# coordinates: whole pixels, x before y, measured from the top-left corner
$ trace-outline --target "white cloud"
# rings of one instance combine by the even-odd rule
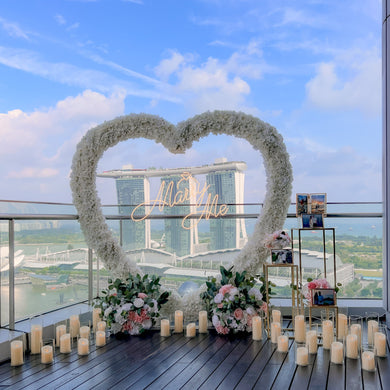
[[[282,15],[281,17],[281,21],[278,25],[282,26],[287,25],[293,25],[314,27],[318,27],[324,24],[324,20],[316,15],[307,13],[307,12],[301,9],[295,9],[289,7],[279,10]]]
[[[27,113],[20,110],[14,110],[0,115],[0,136],[2,140],[0,158],[0,175],[4,178],[2,189],[2,198],[34,200],[29,197],[36,197],[40,200],[62,201],[70,201],[70,194],[68,178],[72,158],[79,140],[89,128],[123,114],[124,110],[124,93],[118,93],[108,97],[86,89],[82,94],[59,101],[56,105],[48,109]],[[23,179],[29,179],[29,193],[21,193],[17,189],[24,188]],[[39,199],[42,189],[40,180],[45,180],[45,196],[50,196],[50,199]]]
[[[15,23],[10,22],[0,17],[0,23],[2,27],[6,32],[9,36],[17,38],[22,38],[26,40],[30,40],[29,39],[28,33],[21,29],[19,25]]]
[[[65,19],[62,15],[58,14],[56,14],[55,17],[55,19],[59,25],[64,25],[66,24],[66,20]]]

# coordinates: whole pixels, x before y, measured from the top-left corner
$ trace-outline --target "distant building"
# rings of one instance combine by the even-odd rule
[[[217,160],[213,166],[213,171],[207,174],[206,180],[209,187],[208,191],[212,200],[216,195],[218,198],[218,204],[227,204],[229,207],[229,214],[244,213],[244,179],[245,175],[242,171],[242,167],[237,165],[228,170],[221,170],[219,166],[227,162],[226,159]],[[210,219],[210,227],[211,239],[210,250],[215,250],[235,248],[242,248],[248,240],[247,237],[244,219],[233,218]]]
[[[214,164],[195,167],[164,169],[135,169],[131,166],[126,166],[119,170],[107,171],[97,175],[101,177],[116,178],[117,195],[119,208],[119,213],[130,217],[137,205],[146,203],[146,206],[138,207],[133,216],[140,218],[150,212],[150,187],[149,178],[159,176],[164,187],[160,187],[159,198],[173,201],[178,193],[187,191],[187,199],[172,207],[168,205],[163,207],[163,213],[168,217],[164,221],[166,250],[179,256],[191,255],[200,251],[200,245],[198,239],[198,219],[194,218],[187,218],[183,223],[183,218],[190,214],[195,215],[203,206],[198,204],[198,211],[196,204],[199,203],[198,195],[202,203],[206,202],[208,195],[211,202],[217,195],[219,204],[228,204],[228,214],[244,213],[244,171],[247,167],[244,162],[228,162],[226,158],[216,160]],[[211,243],[209,250],[237,248],[242,248],[247,241],[247,237],[244,219],[239,219],[234,218],[214,219],[210,218]],[[142,221],[134,221],[130,219],[122,220],[122,244],[125,250],[151,248],[151,237],[150,218]],[[206,176],[206,183],[208,191],[203,198],[199,193],[199,183],[194,176],[202,174]],[[168,218],[175,215],[179,218]]]

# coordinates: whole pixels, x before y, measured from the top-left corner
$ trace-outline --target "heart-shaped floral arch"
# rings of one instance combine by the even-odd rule
[[[74,203],[79,215],[79,221],[88,246],[95,250],[107,269],[115,276],[122,277],[129,274],[142,273],[137,264],[127,256],[109,230],[101,209],[101,203],[96,190],[96,173],[98,162],[105,151],[120,142],[133,138],[146,138],[160,143],[172,153],[183,153],[192,146],[193,142],[212,133],[217,135],[222,134],[230,135],[245,139],[262,154],[267,178],[266,196],[252,236],[246,245],[233,261],[235,270],[241,272],[245,270],[252,274],[258,271],[261,264],[265,262],[270,252],[264,245],[266,235],[283,228],[290,202],[292,187],[292,169],[283,139],[274,127],[253,116],[239,112],[229,111],[214,111],[201,114],[180,123],[176,126],[157,116],[145,114],[133,114],[116,118],[89,130],[79,143],[72,162],[71,185]]]

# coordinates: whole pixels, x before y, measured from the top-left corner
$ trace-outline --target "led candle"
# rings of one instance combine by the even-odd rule
[[[377,356],[381,357],[385,357],[386,355],[386,335],[380,332],[375,332],[374,337],[374,342],[375,352]]]
[[[208,333],[208,324],[207,311],[200,311],[199,314],[199,333]]]
[[[97,330],[101,331],[105,331],[106,329],[106,322],[104,321],[99,321],[97,324]]]
[[[326,349],[331,349],[331,345],[333,341],[334,337],[334,331],[333,322],[330,320],[324,320],[322,323],[322,340],[323,348]]]
[[[31,327],[31,347],[30,345],[31,354],[39,354],[40,352],[41,345],[42,339],[42,326],[38,324],[33,324]]]
[[[277,350],[280,352],[288,352],[288,336],[286,335],[279,335],[277,339]]]
[[[346,354],[347,358],[356,359],[358,358],[358,339],[356,334],[348,334],[346,340]]]
[[[273,311],[272,309],[272,320],[273,322],[277,322],[281,323],[281,311],[279,310],[274,309]]]
[[[53,347],[50,345],[46,345],[41,348],[41,363],[44,364],[49,364],[53,362]]]
[[[78,337],[80,326],[79,316],[77,315],[73,315],[71,316],[70,315],[69,326],[70,331],[69,332],[72,338]]]
[[[351,334],[353,334],[357,336],[358,346],[359,350],[361,347],[361,325],[359,324],[352,324],[350,328]]]
[[[271,342],[276,344],[277,342],[278,336],[282,335],[281,334],[281,324],[278,322],[272,322],[271,325]]]
[[[89,326],[83,326],[81,328],[80,326],[80,331],[79,331],[81,339],[82,338],[84,338],[88,339],[90,334],[90,330]]]
[[[15,340],[10,343],[11,352],[11,366],[18,366],[23,364],[24,363],[23,352],[23,342],[20,340]]]
[[[95,342],[97,347],[100,347],[105,345],[106,343],[106,336],[104,331],[96,331],[95,336]]]
[[[295,327],[294,331],[295,339],[296,342],[305,342],[306,334],[306,327],[305,320],[303,315],[298,315],[296,316],[295,317]]]
[[[97,324],[100,320],[101,310],[101,308],[95,308],[93,309],[92,318],[93,329],[95,332],[97,328]]]
[[[160,327],[161,329],[161,335],[162,337],[166,337],[170,336],[170,324],[168,319],[163,319],[162,318]]]
[[[378,321],[373,320],[369,320],[367,324],[367,334],[368,344],[373,345],[374,341],[374,333],[378,331],[379,327]]]
[[[254,341],[262,340],[262,318],[258,316],[254,316],[252,319],[252,336]]]
[[[66,333],[66,325],[58,325],[56,328],[56,346],[59,347],[60,345],[60,337],[64,334]]]
[[[70,335],[68,332],[60,337],[60,353],[70,353],[71,351],[71,344]]]
[[[316,354],[317,352],[318,347],[317,336],[317,331],[315,330],[311,330],[306,333],[306,345],[310,354]]]
[[[331,362],[337,364],[343,364],[344,356],[344,348],[342,343],[340,342],[334,341],[336,342],[332,342],[331,347]]]
[[[296,351],[296,364],[299,365],[303,366],[308,365],[308,350],[306,347],[302,346],[300,347],[298,347]]]
[[[365,370],[370,371],[374,371],[375,369],[375,359],[374,352],[370,351],[364,351],[362,354],[362,369]]]
[[[182,333],[183,331],[183,312],[180,310],[176,310],[178,311],[175,311],[174,331],[176,333]]]
[[[195,323],[191,323],[187,325],[186,330],[186,337],[195,337],[196,335],[196,327]]]
[[[338,317],[338,323],[337,325],[338,329],[337,336],[338,340],[341,340],[347,336],[348,332],[348,319],[346,315],[342,313],[339,313],[337,319]]]
[[[78,338],[78,355],[88,355],[89,353],[89,343],[88,339],[84,338],[80,338],[79,340]]]

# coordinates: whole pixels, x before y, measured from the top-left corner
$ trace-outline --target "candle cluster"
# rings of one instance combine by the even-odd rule
[[[184,329],[184,322],[183,311],[176,309],[174,319],[174,333],[183,333]],[[198,333],[208,333],[208,320],[206,311],[199,311]],[[161,319],[160,326],[160,333],[162,337],[167,337],[171,335],[170,323],[169,319]],[[196,323],[192,322],[186,325],[186,337],[196,337]]]

